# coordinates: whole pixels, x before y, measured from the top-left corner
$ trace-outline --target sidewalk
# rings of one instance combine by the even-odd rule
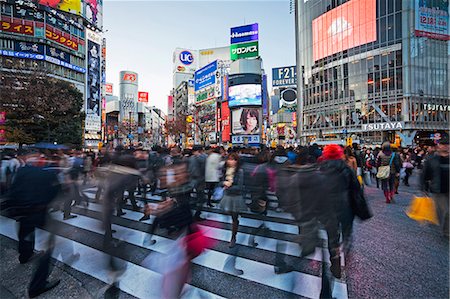
[[[405,187],[402,182],[393,204],[386,204],[382,190],[377,188],[374,181],[371,187],[366,187],[366,196],[374,215],[372,219],[364,222],[355,219],[354,234],[354,241],[352,251],[346,258],[346,272],[350,298],[449,298],[449,241],[442,236],[440,229],[436,226],[428,224],[421,224],[407,217],[405,212],[414,195],[420,195],[419,186],[419,172],[415,171],[410,180],[410,187]]]

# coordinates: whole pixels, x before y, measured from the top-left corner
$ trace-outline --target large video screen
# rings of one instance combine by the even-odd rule
[[[229,107],[247,106],[254,105],[262,105],[261,86],[260,84],[241,84],[243,85],[229,86]]]
[[[352,0],[343,4],[313,20],[313,55],[314,61],[351,48],[371,42],[376,41],[377,37],[376,28],[376,0]]]
[[[251,135],[260,133],[261,121],[261,108],[240,108],[232,111],[232,133],[235,135]]]

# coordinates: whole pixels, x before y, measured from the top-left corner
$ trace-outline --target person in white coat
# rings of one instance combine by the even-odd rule
[[[220,154],[220,148],[216,147],[210,153],[206,160],[205,173],[205,178],[206,188],[208,191],[207,205],[210,207],[213,207],[211,200],[212,195],[220,180],[221,176],[221,162],[222,158]]]

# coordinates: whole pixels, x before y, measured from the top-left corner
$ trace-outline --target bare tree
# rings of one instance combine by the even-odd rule
[[[0,111],[6,111],[6,123],[5,128],[7,141],[16,143],[20,145],[46,141],[56,141],[60,143],[65,143],[77,146],[81,145],[84,116],[82,112],[83,96],[74,85],[66,81],[49,76],[47,71],[42,69],[25,67],[19,63],[2,58],[3,67],[9,67],[1,74],[0,91]]]

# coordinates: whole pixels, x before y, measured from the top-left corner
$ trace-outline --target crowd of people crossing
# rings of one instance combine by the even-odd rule
[[[268,211],[289,213],[298,229],[299,256],[304,257],[314,252],[321,242],[319,230],[326,231],[331,275],[337,279],[342,278],[341,253],[350,251],[352,246],[353,224],[355,217],[365,221],[373,215],[365,198],[364,185],[373,185],[383,190],[385,204],[393,204],[400,184],[409,187],[409,178],[415,173],[420,176],[420,188],[434,195],[443,232],[448,238],[448,182],[449,178],[448,137],[444,137],[437,146],[401,148],[386,142],[379,147],[368,147],[357,144],[345,147],[334,144],[323,146],[292,147],[226,148],[222,146],[210,147],[195,146],[191,149],[171,148],[155,146],[151,149],[117,147],[113,149],[103,148],[96,153],[73,150],[57,150],[29,148],[2,152],[0,171],[0,188],[3,215],[17,219],[19,223],[19,263],[27,263],[35,254],[41,257],[28,289],[30,297],[34,297],[56,286],[58,281],[48,282],[52,240],[46,252],[34,252],[34,229],[45,227],[48,217],[61,217],[64,222],[77,217],[72,211],[73,207],[87,208],[91,201],[82,191],[85,187],[96,187],[94,202],[101,204],[104,234],[103,248],[113,256],[120,247],[120,240],[114,238],[113,218],[124,216],[126,207],[142,214],[140,221],[150,221],[151,225],[144,242],[147,247],[158,242],[153,236],[159,230],[165,230],[183,240],[188,261],[199,255],[214,244],[202,231],[200,224],[207,219],[202,215],[209,209],[219,209],[231,217],[231,236],[228,246],[230,250],[235,249],[242,215],[250,213],[257,215],[263,222],[253,233],[248,245],[258,247],[257,237],[260,231],[269,229],[264,224]],[[179,297],[190,267],[181,267],[179,275],[180,279],[169,287],[163,287],[166,297]],[[292,271],[293,267],[283,260],[281,244],[277,249],[274,272],[278,274]],[[242,275],[246,269],[237,269],[233,260],[227,263],[228,271],[236,275]],[[109,263],[112,272],[116,270],[116,263]]]

